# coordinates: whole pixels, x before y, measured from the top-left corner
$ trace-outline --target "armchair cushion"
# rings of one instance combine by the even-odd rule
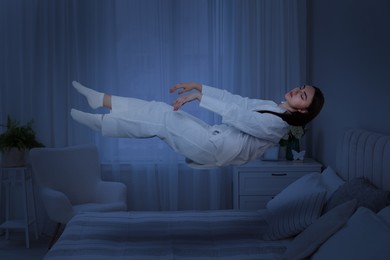
[[[101,203],[113,203],[123,201],[121,202],[126,202],[127,193],[127,189],[125,185],[125,184],[118,182],[105,181],[101,181],[97,183],[96,192],[96,202]]]
[[[77,205],[74,205],[73,208],[75,212],[75,214],[78,214],[88,212],[102,212],[121,211],[125,211],[127,210],[127,206],[124,202],[120,201],[119,202],[105,203],[89,203]]]

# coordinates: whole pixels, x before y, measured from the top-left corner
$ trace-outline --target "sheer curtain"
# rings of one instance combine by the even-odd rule
[[[115,95],[129,96],[150,100],[158,100],[170,103],[177,96],[168,93],[168,89],[177,82],[195,81],[225,89],[243,96],[281,101],[285,91],[304,82],[306,65],[306,0],[85,0],[81,1],[75,0],[2,0],[0,4],[0,33],[1,123],[10,115],[23,123],[33,118],[39,140],[49,147],[57,147],[94,142],[99,148],[104,178],[122,181],[128,185],[129,210],[227,209],[232,207],[232,168],[228,167],[207,171],[190,169],[184,163],[184,158],[177,155],[159,139],[129,140],[103,137],[71,120],[69,112],[72,107],[87,111],[92,111],[81,96],[77,94],[71,86],[72,79],[97,90]],[[197,103],[185,105],[184,110],[212,124],[220,123],[220,117],[199,107]],[[103,109],[97,109],[98,113],[108,113]]]

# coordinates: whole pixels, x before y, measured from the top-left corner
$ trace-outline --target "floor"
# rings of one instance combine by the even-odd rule
[[[30,248],[26,248],[25,238],[23,232],[14,232],[10,233],[9,239],[6,241],[5,234],[0,234],[0,259],[3,260],[9,260],[7,259],[14,260],[18,259],[35,260],[39,260],[43,259],[48,250],[48,245],[50,240],[49,236],[41,235],[37,241],[33,235],[33,233],[30,237]]]

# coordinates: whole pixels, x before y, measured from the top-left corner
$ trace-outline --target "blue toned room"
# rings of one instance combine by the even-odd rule
[[[0,0],[0,259],[317,259],[390,259],[390,121],[387,114],[390,109],[390,1],[384,0],[159,0]]]

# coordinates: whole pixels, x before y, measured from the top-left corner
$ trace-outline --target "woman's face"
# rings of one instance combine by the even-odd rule
[[[285,94],[285,98],[286,102],[284,104],[285,108],[291,112],[297,112],[306,113],[307,109],[310,105],[313,99],[315,93],[315,89],[312,86],[308,85],[303,85],[303,86],[296,88],[293,89]]]

